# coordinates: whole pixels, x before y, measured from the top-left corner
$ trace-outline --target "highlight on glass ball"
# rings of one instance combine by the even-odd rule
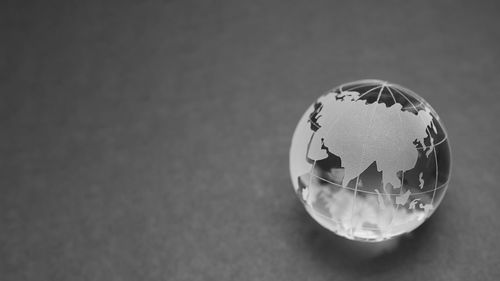
[[[446,132],[441,120],[433,108],[419,95],[401,86],[380,80],[362,80],[341,85],[318,98],[306,111],[298,123],[293,136],[290,152],[290,169],[294,190],[310,215],[321,225],[339,235],[352,240],[375,242],[389,239],[414,230],[432,215],[441,202],[447,189],[450,175],[450,149]]]

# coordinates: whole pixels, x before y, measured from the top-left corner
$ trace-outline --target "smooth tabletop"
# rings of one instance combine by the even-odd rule
[[[500,276],[500,213],[500,102],[497,94],[500,88],[500,5],[495,1],[69,1],[52,2],[4,1],[0,5],[0,131],[0,280],[400,280],[498,280]],[[319,95],[341,83],[366,78],[378,78],[406,86],[423,96],[438,112],[447,129],[453,155],[452,181],[442,205],[428,222],[408,236],[392,242],[367,246],[340,238],[319,226],[306,212],[293,191],[289,173],[288,153],[294,128],[305,110]]]

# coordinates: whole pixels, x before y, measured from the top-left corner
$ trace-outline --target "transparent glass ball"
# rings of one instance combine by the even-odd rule
[[[310,215],[322,226],[348,239],[363,241],[382,241],[412,231],[432,215],[444,197],[449,181],[451,165],[450,152],[446,131],[438,115],[424,99],[412,91],[395,84],[378,80],[362,80],[341,85],[318,98],[306,111],[298,123],[293,136],[290,152],[290,169],[294,190]]]

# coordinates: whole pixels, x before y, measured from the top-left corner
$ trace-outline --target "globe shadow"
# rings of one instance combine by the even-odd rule
[[[296,208],[302,210],[295,210],[295,214],[301,217],[296,221],[301,221],[300,230],[302,242],[307,246],[302,248],[309,251],[308,255],[318,263],[322,270],[342,270],[346,274],[360,277],[365,276],[372,276],[377,273],[387,272],[395,270],[401,270],[401,267],[415,262],[415,257],[419,252],[426,248],[425,244],[432,240],[432,236],[435,228],[439,220],[439,212],[435,213],[431,218],[418,228],[411,233],[386,241],[373,243],[352,241],[337,235],[324,228],[314,221],[300,205],[296,205]]]

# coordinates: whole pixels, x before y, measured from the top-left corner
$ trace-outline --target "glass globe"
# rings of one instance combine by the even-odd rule
[[[421,97],[406,88],[380,80],[362,80],[341,85],[318,98],[306,111],[298,123],[293,136],[290,152],[290,169],[294,190],[310,215],[322,226],[348,239],[364,241],[382,241],[412,231],[432,215],[444,197],[449,181],[451,165],[449,145],[446,132],[440,119],[431,106]]]

